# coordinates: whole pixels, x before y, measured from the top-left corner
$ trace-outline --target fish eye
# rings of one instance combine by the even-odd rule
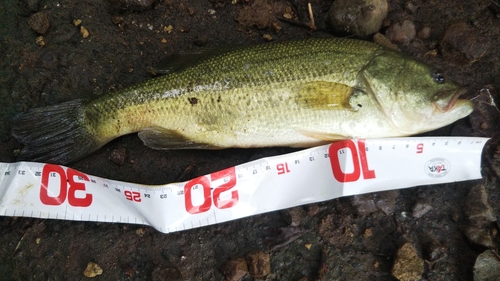
[[[445,77],[442,73],[438,72],[434,72],[433,74],[432,72],[432,77],[434,81],[435,82],[439,84],[441,84],[445,83]]]

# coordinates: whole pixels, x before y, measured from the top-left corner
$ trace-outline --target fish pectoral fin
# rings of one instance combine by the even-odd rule
[[[351,95],[356,89],[347,85],[339,83],[324,81],[311,81],[300,85],[296,90],[297,94],[295,99],[297,103],[306,107],[311,107],[325,110],[332,109],[336,110],[341,109],[347,109],[352,110],[352,107],[349,102]]]
[[[322,141],[327,142],[331,142],[340,140],[349,139],[350,137],[344,135],[328,133],[321,132],[317,132],[305,131],[302,130],[298,132],[308,137],[316,139]]]
[[[195,142],[176,131],[167,129],[160,127],[154,126],[156,127],[149,127],[144,129],[138,133],[139,138],[143,141],[144,145],[153,149],[161,150],[176,149],[217,149],[219,148],[209,144]]]

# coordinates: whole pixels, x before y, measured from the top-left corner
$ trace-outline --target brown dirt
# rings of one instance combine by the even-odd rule
[[[395,280],[390,271],[398,248],[406,241],[410,240],[426,263],[423,280],[472,280],[474,260],[485,247],[470,242],[463,233],[469,226],[464,210],[469,192],[477,182],[462,183],[412,188],[400,191],[392,213],[378,211],[360,215],[350,197],[252,217],[217,225],[171,234],[162,234],[151,228],[143,226],[0,217],[0,280],[87,280],[83,273],[89,261],[103,268],[103,274],[94,278],[102,280],[224,280],[220,268],[230,260],[241,258],[254,251],[270,253],[271,272],[264,280],[298,280],[302,278],[332,280]],[[0,2],[0,162],[15,162],[14,150],[22,146],[10,137],[11,117],[28,108],[42,106],[79,98],[90,98],[149,79],[151,68],[176,51],[218,46],[264,43],[263,35],[269,34],[277,41],[324,35],[324,19],[332,1],[312,0],[318,31],[307,28],[307,1],[223,0],[159,0],[155,1],[41,0],[7,1]],[[468,88],[470,97],[475,97],[486,84],[499,103],[500,45],[500,7],[494,1],[484,0],[435,1],[413,0],[410,9],[406,1],[390,0],[388,19],[382,28],[382,34],[391,24],[411,20],[418,32],[425,27],[425,36],[398,46],[404,53],[442,69],[454,80]],[[143,146],[136,135],[118,138],[90,156],[69,166],[93,175],[124,181],[154,184],[182,181],[254,159],[293,151],[285,148],[209,151],[154,151]],[[499,115],[495,108],[482,103],[470,117],[429,135],[497,136],[486,149],[483,164],[484,182],[496,219],[500,216],[498,125]],[[430,211],[418,218],[411,216],[413,206],[422,200],[433,206]],[[289,230],[291,212],[294,222],[302,231],[298,239],[290,241],[283,237]],[[90,35],[84,39],[79,27],[72,23],[78,18]],[[37,46],[35,27],[42,34],[45,46]],[[285,13],[301,25],[279,20]],[[118,150],[118,163],[108,160]],[[38,12],[43,12],[41,17],[32,18]],[[254,280],[248,275],[242,280]]]

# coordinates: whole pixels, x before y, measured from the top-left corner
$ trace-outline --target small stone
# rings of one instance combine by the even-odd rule
[[[46,45],[45,44],[44,37],[42,36],[40,36],[36,38],[35,41],[36,44],[42,47]]]
[[[422,217],[424,215],[432,209],[431,203],[419,201],[414,205],[412,212],[413,217],[418,218]]]
[[[393,190],[389,191],[382,192],[365,194],[353,196],[351,199],[351,204],[356,208],[359,215],[364,216],[377,211],[381,211],[387,215],[392,215],[394,211],[397,197],[399,196],[399,191]]]
[[[388,10],[388,5],[387,0],[360,0],[356,1],[346,0],[336,0],[333,3],[328,13],[327,23],[337,32],[344,34],[353,34],[361,36],[369,36],[379,31],[382,26],[384,20],[387,16]]]
[[[424,260],[419,257],[416,250],[410,242],[407,242],[398,249],[395,260],[393,265],[392,272],[393,276],[402,281],[416,281],[420,280],[422,275],[424,271]]]
[[[221,267],[220,271],[223,276],[224,276],[226,281],[237,281],[243,278],[248,272],[247,264],[245,259],[243,258],[238,258],[229,261]]]
[[[289,209],[286,209],[282,211],[281,212],[282,218],[291,226],[299,226],[302,219],[302,218],[306,216],[304,209],[300,206]]]
[[[74,18],[73,23],[77,28],[82,22],[82,20],[80,19],[75,19]]]
[[[367,230],[366,228],[363,234],[363,238],[368,238],[372,236],[373,234],[371,228],[367,228]]]
[[[499,280],[500,272],[500,261],[495,253],[491,250],[486,250],[477,257],[473,270],[474,277],[474,281],[488,281]]]
[[[164,38],[162,38],[161,42],[165,44],[166,42],[167,44],[167,40]]]
[[[395,50],[400,51],[398,47],[390,41],[387,37],[380,33],[377,33],[373,35],[373,38],[374,42],[385,47]]]
[[[156,0],[108,0],[109,3],[115,8],[123,10],[144,10],[150,8]]]
[[[279,33],[280,32],[282,28],[277,22],[273,22],[272,25],[273,28],[276,33]]]
[[[467,197],[464,211],[468,223],[464,230],[466,237],[473,243],[488,247],[494,247],[494,240],[491,234],[492,225],[496,220],[493,210],[488,200],[488,192],[484,184],[478,184],[472,188]]]
[[[40,244],[41,240],[41,238],[36,238],[36,240],[35,241],[37,245]]]
[[[445,34],[441,42],[441,50],[445,58],[463,64],[471,63],[471,62],[479,60],[489,49],[491,45],[491,41],[488,37],[481,34],[475,29],[470,27],[464,22],[460,22],[451,25],[446,29]]]
[[[169,35],[173,30],[173,26],[171,25],[166,26],[164,27],[164,31],[168,33]]]
[[[84,276],[91,278],[102,274],[103,272],[102,268],[97,264],[92,262],[89,262],[87,265],[86,269],[84,271]]]
[[[48,17],[48,13],[44,11],[42,11],[31,15],[28,21],[29,26],[35,31],[40,34],[45,34],[49,28],[50,26],[49,20]]]
[[[89,32],[84,26],[80,26],[80,32],[83,38],[87,38],[89,36]]]
[[[308,243],[304,245],[306,249],[307,248],[309,251],[311,249],[312,245],[313,244]]]
[[[273,39],[273,37],[269,34],[264,34],[263,37],[264,40],[268,41],[272,41]]]
[[[416,31],[415,26],[412,21],[406,20],[405,20],[401,23],[397,23],[390,26],[386,32],[386,35],[389,40],[394,43],[402,44],[406,44],[408,43],[415,38],[416,34]]]
[[[110,152],[109,160],[114,163],[118,165],[124,165],[126,161],[126,157],[127,153],[125,148],[120,148],[116,149],[113,149],[111,153]]]
[[[406,11],[412,14],[415,14],[416,10],[420,7],[419,6],[414,4],[415,3],[409,2],[408,3],[406,6]]]
[[[269,254],[265,253],[261,251],[255,251],[250,253],[246,256],[246,257],[249,273],[254,277],[259,278],[267,276],[270,273],[271,269],[270,258]]]
[[[431,32],[431,28],[427,26],[423,26],[418,32],[418,37],[421,39],[425,39],[423,40],[430,38]]]
[[[144,235],[146,232],[144,228],[137,228],[139,229],[135,229],[137,230],[135,231],[137,235],[141,237],[144,236]]]
[[[283,15],[283,18],[290,20],[292,19],[294,15],[293,11],[291,7],[287,6],[285,9],[285,11]]]

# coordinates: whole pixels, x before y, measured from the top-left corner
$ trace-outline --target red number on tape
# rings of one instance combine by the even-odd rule
[[[418,154],[423,153],[424,144],[422,143],[418,143],[416,147],[417,149],[416,153]]]
[[[93,197],[91,193],[85,193],[85,197],[77,197],[75,192],[79,191],[86,192],[85,183],[75,181],[75,177],[84,181],[90,181],[87,175],[75,170],[69,168],[65,171],[61,166],[51,164],[47,164],[43,166],[40,190],[40,201],[46,205],[58,206],[64,203],[68,198],[68,205],[75,207],[87,207],[91,205]],[[49,179],[59,176],[59,193],[56,197],[49,194]]]
[[[277,167],[278,173],[278,175],[285,174],[285,173],[289,173],[290,171],[288,167],[288,163],[286,161],[283,165],[283,163],[277,164],[276,169]]]
[[[213,173],[208,176],[204,176],[191,180],[185,184],[184,189],[185,208],[188,213],[193,214],[199,214],[208,211],[212,205],[212,195],[213,197],[213,202],[216,208],[223,209],[232,207],[238,202],[239,198],[237,190],[231,191],[231,198],[223,200],[221,198],[221,193],[227,191],[236,186],[235,168],[232,167],[221,171]],[[199,187],[203,188],[203,202],[197,206],[193,205],[192,196],[192,191]],[[223,180],[223,184],[215,185],[214,181]]]
[[[358,140],[358,148],[352,140],[344,140],[344,141],[332,143],[329,148],[329,152],[331,165],[333,174],[336,180],[340,182],[352,182],[357,181],[360,177],[362,170],[363,178],[366,179],[371,179],[376,178],[375,171],[369,169],[366,155],[366,151],[365,140]],[[340,164],[339,152],[341,153],[345,153],[345,148],[349,149],[351,153],[352,161],[354,170],[350,173],[346,173],[341,169]]]
[[[136,202],[141,202],[141,196],[140,192],[126,190],[125,189],[124,194],[127,200],[128,200]]]

